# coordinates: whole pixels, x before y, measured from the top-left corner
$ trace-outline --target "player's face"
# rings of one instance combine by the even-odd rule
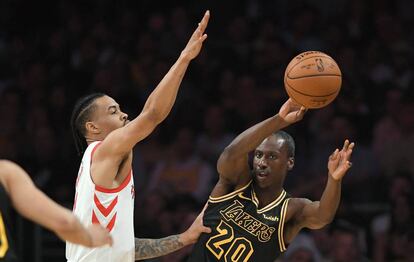
[[[95,100],[96,109],[93,115],[93,122],[95,126],[99,131],[99,133],[105,137],[114,130],[124,126],[128,123],[128,115],[122,112],[118,103],[112,98],[108,96],[104,96]]]
[[[293,158],[289,157],[288,154],[287,146],[282,138],[276,137],[272,135],[264,140],[256,149],[254,155],[253,166],[253,170],[254,178],[257,184],[262,188],[274,186],[282,186],[285,177],[287,172],[293,165]]]

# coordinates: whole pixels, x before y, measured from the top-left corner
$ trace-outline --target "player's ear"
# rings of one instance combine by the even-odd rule
[[[287,166],[288,164],[288,169],[289,171],[292,170],[293,166],[294,168],[294,157],[290,157],[288,160]]]
[[[97,126],[94,122],[90,121],[85,123],[85,127],[88,132],[88,133],[95,134],[99,134],[100,132],[99,128]]]

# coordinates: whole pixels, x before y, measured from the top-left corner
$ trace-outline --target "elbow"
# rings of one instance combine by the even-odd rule
[[[160,110],[155,107],[151,106],[149,106],[145,111],[144,113],[147,117],[148,121],[152,122],[156,125],[157,125],[163,121],[166,117],[167,116],[160,111]]]
[[[230,145],[226,147],[221,154],[219,158],[220,161],[220,159],[224,160],[228,160],[227,161],[232,159],[234,157],[237,150],[233,147],[235,146]]]
[[[316,229],[320,229],[332,223],[334,219],[334,216],[328,216],[330,217],[325,217],[320,219],[317,227],[319,227]]]
[[[305,227],[315,230],[321,229],[333,222],[334,216],[317,216],[315,217],[306,223],[307,224]]]
[[[231,146],[229,146],[225,148],[219,157],[218,161],[217,162],[217,170],[220,174],[223,168],[224,167],[228,165],[228,163],[232,161],[232,157],[233,155],[232,151],[233,151]]]

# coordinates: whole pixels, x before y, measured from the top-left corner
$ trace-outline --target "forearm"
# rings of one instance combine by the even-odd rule
[[[170,69],[158,85],[150,95],[147,100],[144,106],[143,111],[148,110],[157,115],[158,122],[163,121],[169,113],[176,99],[179,87],[181,83],[190,62],[189,59],[181,55],[176,62]]]
[[[41,225],[54,232],[63,240],[88,246],[91,245],[91,241],[90,236],[85,228],[81,224],[79,220],[75,217],[71,211],[59,205],[42,192],[36,188],[26,175],[17,174],[18,179],[16,178],[11,188],[13,192],[11,195],[12,202],[17,211],[23,216]],[[26,203],[32,203],[29,205]]]
[[[326,224],[330,223],[333,219],[339,206],[341,194],[341,180],[334,180],[329,174],[327,184],[320,200],[318,212],[320,220]]]
[[[147,259],[151,258],[158,257],[168,254],[180,249],[190,243],[184,243],[180,234],[171,236],[159,239],[145,239],[135,238],[135,260],[143,259]]]
[[[235,138],[231,144],[226,148],[232,152],[233,157],[235,154],[244,155],[249,152],[255,149],[265,138],[269,136],[273,133],[289,125],[281,118],[277,115],[269,118],[253,126],[246,130]]]

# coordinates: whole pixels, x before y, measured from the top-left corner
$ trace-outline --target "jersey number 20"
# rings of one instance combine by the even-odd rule
[[[222,258],[224,253],[224,261],[229,262],[247,262],[253,253],[253,247],[250,241],[244,237],[240,237],[234,238],[234,233],[233,229],[230,225],[223,221],[221,221],[217,228],[218,234],[210,238],[207,242],[206,246],[219,261]],[[226,253],[222,246],[231,242],[231,244]]]
[[[6,234],[5,227],[3,219],[1,212],[0,213],[0,258],[4,258],[4,257],[6,254],[9,246],[8,245],[7,235]]]

